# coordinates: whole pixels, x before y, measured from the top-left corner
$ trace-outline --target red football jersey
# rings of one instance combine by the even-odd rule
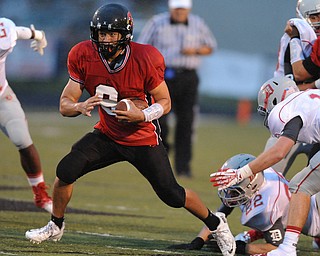
[[[314,64],[319,67],[320,67],[320,37],[318,37],[316,41],[315,41],[313,46],[312,48],[311,59]]]
[[[160,85],[164,79],[164,72],[165,66],[163,57],[157,49],[150,45],[144,45],[132,42],[127,46],[124,60],[121,65],[112,70],[106,61],[97,51],[90,40],[87,40],[75,45],[71,50],[68,57],[68,70],[71,79],[81,84],[88,92],[92,96],[98,92],[103,95],[103,106],[99,105],[99,111],[100,121],[94,126],[117,143],[124,145],[131,146],[158,145],[158,135],[156,132],[156,127],[152,122],[128,123],[118,122],[114,115],[110,114],[108,106],[113,106],[122,99],[127,98],[138,98],[146,100],[149,91]]]

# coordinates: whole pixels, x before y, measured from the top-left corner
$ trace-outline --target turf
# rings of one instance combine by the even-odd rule
[[[205,249],[201,251],[183,251],[166,249],[172,244],[191,241],[202,227],[202,223],[183,209],[173,209],[163,204],[156,196],[150,186],[133,167],[126,163],[117,164],[90,174],[78,180],[75,186],[73,196],[66,214],[66,230],[61,242],[45,242],[39,245],[32,244],[24,238],[24,234],[26,230],[43,226],[48,222],[50,215],[34,207],[32,201],[32,194],[19,163],[18,155],[15,148],[5,136],[1,134],[0,154],[2,158],[0,166],[0,254],[7,255],[155,255],[222,255]],[[253,120],[249,125],[239,125],[234,120],[210,116],[202,116],[198,119],[194,141],[193,175],[192,179],[178,177],[178,181],[184,186],[192,189],[197,192],[205,203],[213,210],[219,206],[220,202],[216,194],[216,189],[212,188],[209,179],[210,173],[217,170],[228,157],[241,152],[256,155],[261,152],[269,135],[261,120]],[[55,167],[60,159],[68,152],[72,144],[86,132],[91,130],[97,119],[96,114],[91,118],[86,117],[66,118],[61,117],[56,111],[49,112],[27,112],[30,129],[34,142],[40,153],[45,176],[47,183],[52,185],[55,175]],[[302,235],[298,246],[300,255],[319,255],[311,249],[311,238]],[[244,229],[239,222],[239,212],[237,209],[229,219],[229,225],[235,235]],[[305,159],[300,155],[288,174],[289,178],[305,165]]]

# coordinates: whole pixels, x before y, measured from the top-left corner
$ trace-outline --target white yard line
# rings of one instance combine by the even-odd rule
[[[146,249],[139,249],[123,247],[113,246],[106,246],[107,248],[111,248],[123,250],[139,251],[152,252],[163,253],[168,254],[183,255],[183,253],[170,251],[159,250],[155,249],[156,250]],[[98,233],[90,232],[76,231],[76,233],[89,235],[105,237],[109,237],[126,238],[131,238],[129,237],[122,236],[107,234],[109,233]],[[154,240],[152,239],[147,238],[149,239],[144,238],[143,240]],[[169,241],[167,240],[161,240],[164,241]]]

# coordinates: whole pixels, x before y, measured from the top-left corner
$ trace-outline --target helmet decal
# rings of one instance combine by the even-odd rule
[[[264,89],[265,91],[264,107],[266,110],[268,106],[268,103],[270,95],[272,95],[274,91],[274,90],[270,84],[268,83],[265,87]]]
[[[275,106],[286,98],[293,93],[299,91],[299,89],[296,84],[293,80],[287,77],[273,77],[265,82],[260,88],[258,95],[258,107],[257,109],[258,113],[265,117],[265,125],[267,124],[267,120],[268,116],[271,111]]]

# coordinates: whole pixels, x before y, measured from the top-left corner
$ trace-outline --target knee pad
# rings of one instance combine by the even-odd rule
[[[74,150],[72,150],[69,154],[64,157],[59,163],[56,170],[56,176],[62,181],[68,184],[70,184],[74,183],[77,179],[85,174],[84,170],[88,161],[86,157],[82,152]]]
[[[29,131],[27,123],[25,119],[15,119],[8,121],[5,126],[5,132],[6,134],[15,146],[20,150],[28,147],[33,144]]]
[[[169,206],[175,208],[180,208],[185,206],[186,195],[185,190],[184,188],[178,185],[174,187],[174,188],[166,190],[162,189],[161,191],[156,191],[157,194],[161,200]]]
[[[289,188],[292,193],[296,193],[299,191],[304,192],[310,195],[310,196],[315,194],[320,191],[319,183],[320,179],[320,151],[319,151],[311,158],[308,166],[294,176],[291,180],[289,184]]]

